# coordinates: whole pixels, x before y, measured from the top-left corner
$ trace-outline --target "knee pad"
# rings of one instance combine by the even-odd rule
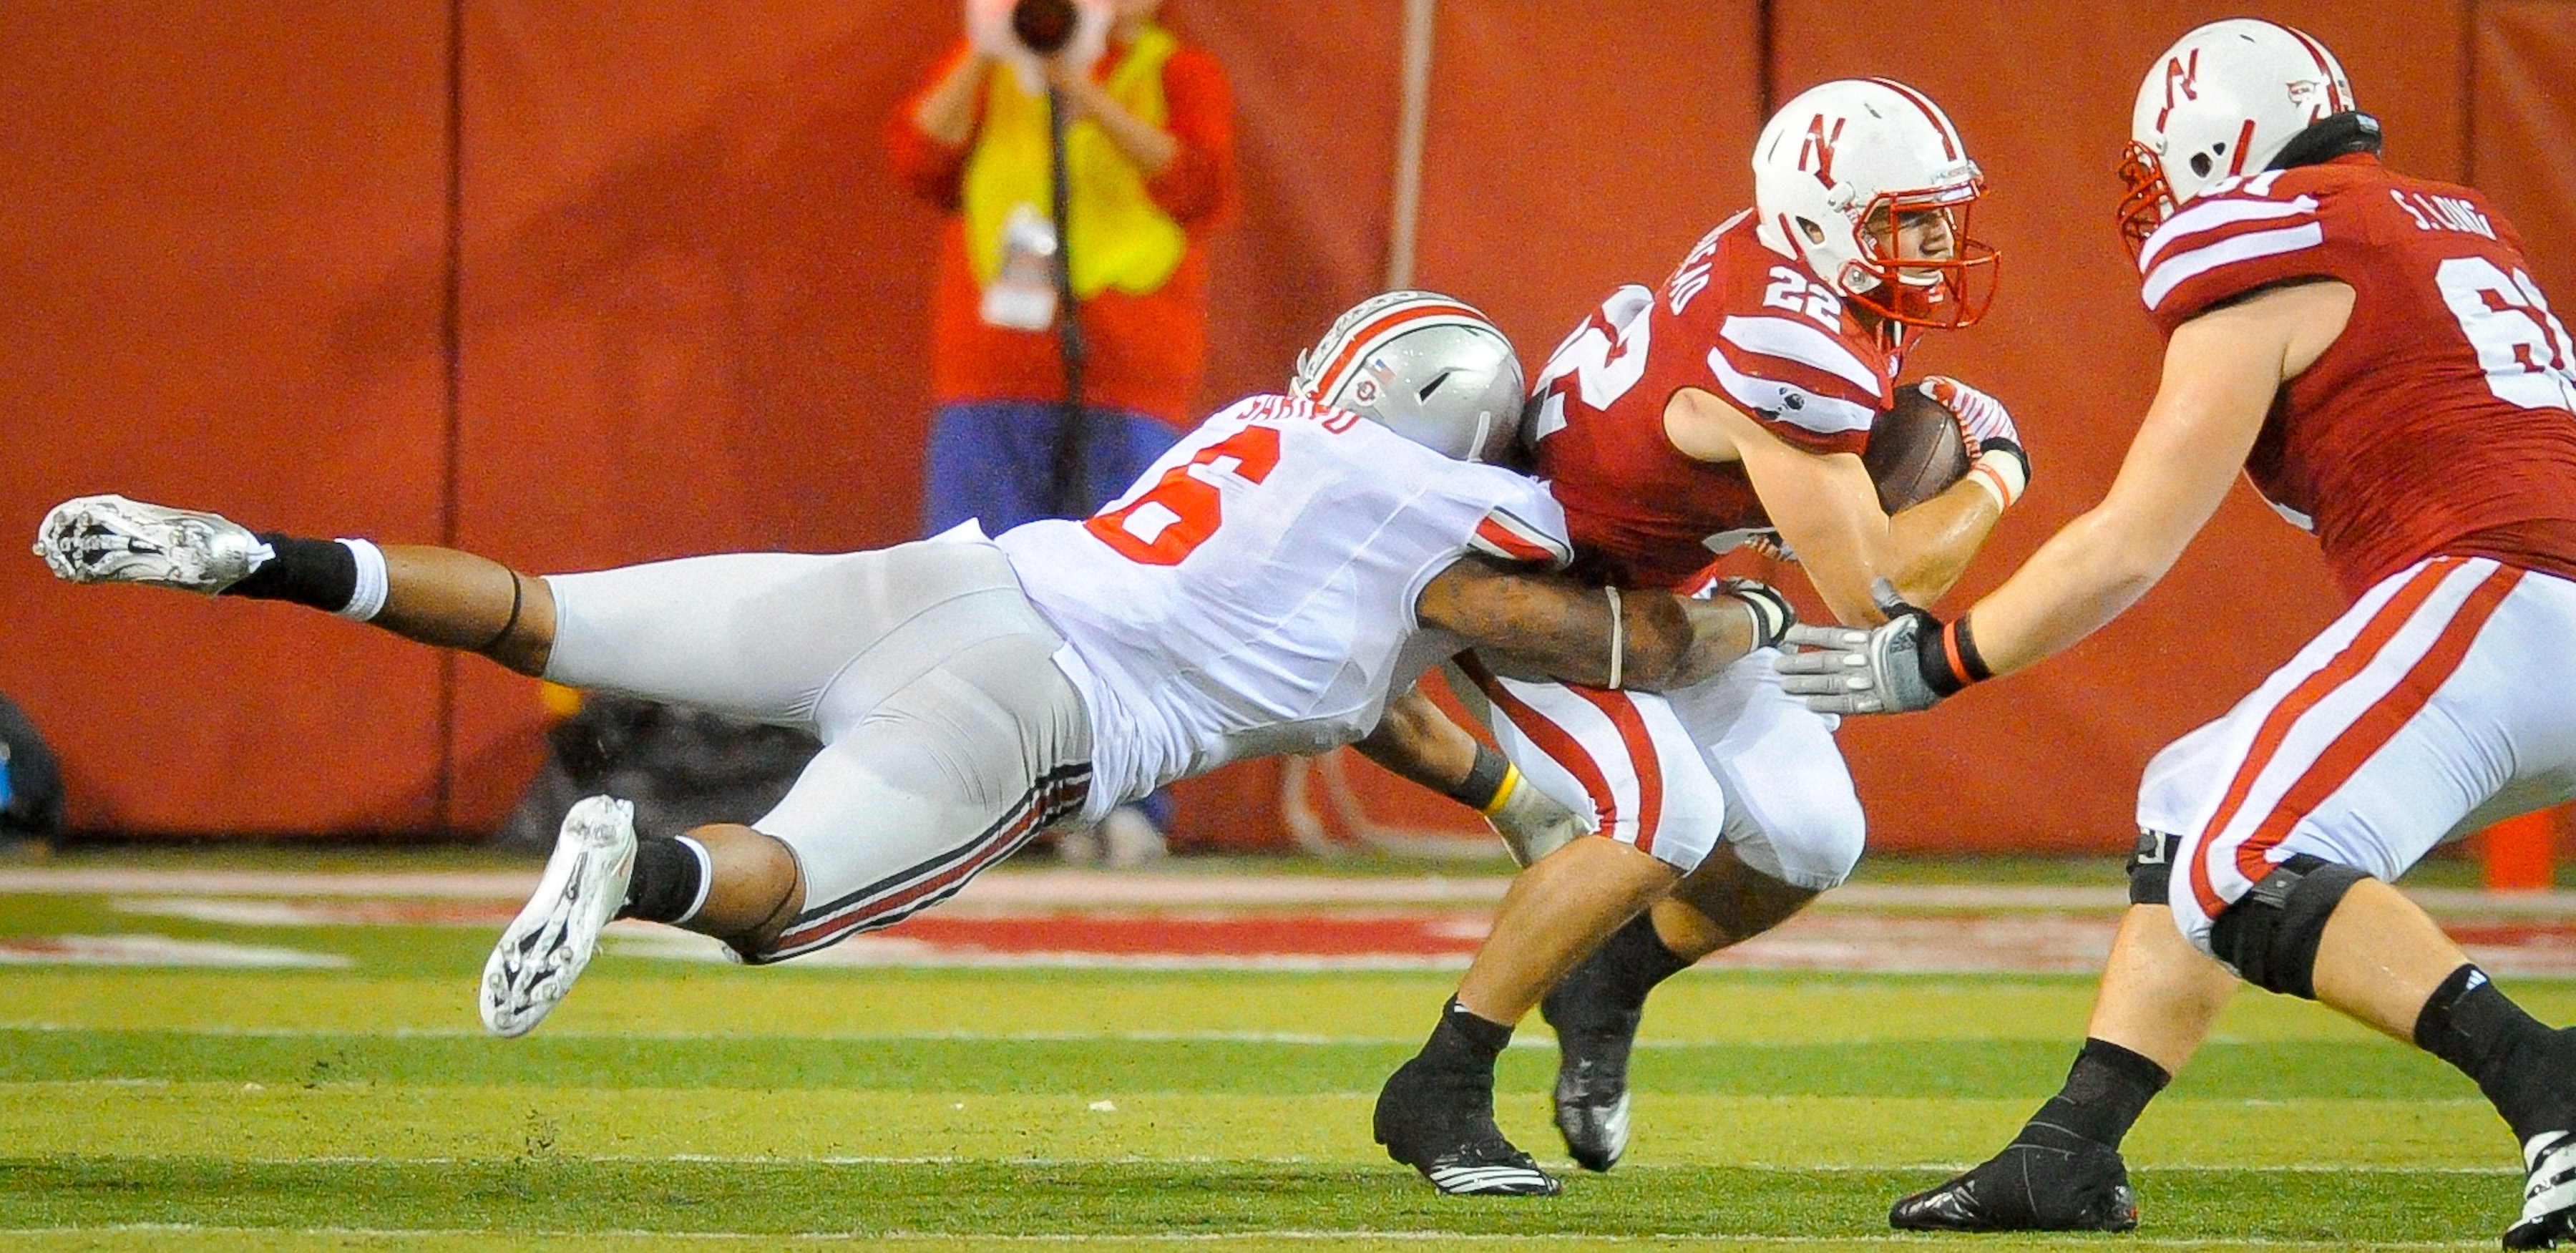
[[[2129,900],[2132,905],[2167,905],[2169,901],[2169,880],[2172,862],[2177,853],[2180,842],[2180,836],[2141,828],[2131,857],[2124,866],[2129,880]]]
[[[2341,898],[2355,884],[2370,877],[2362,871],[2309,855],[2298,855],[2273,868],[2243,897],[2216,915],[2210,934],[2210,951],[2248,982],[2274,992],[2314,1000],[2313,969],[2323,930]]]

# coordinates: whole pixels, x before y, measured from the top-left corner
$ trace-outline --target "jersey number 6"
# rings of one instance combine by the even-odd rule
[[[1163,566],[1179,565],[1222,525],[1222,482],[1228,479],[1255,485],[1266,479],[1281,457],[1280,434],[1273,426],[1249,426],[1230,437],[1200,450],[1189,462],[1166,471],[1150,490],[1122,507],[1095,515],[1084,524],[1094,535],[1118,553],[1140,564]]]

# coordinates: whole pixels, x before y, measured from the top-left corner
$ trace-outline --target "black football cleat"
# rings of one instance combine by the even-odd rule
[[[1562,1185],[1502,1135],[1492,1115],[1490,1080],[1476,1075],[1443,1072],[1417,1057],[1400,1067],[1383,1087],[1373,1114],[1374,1137],[1394,1161],[1414,1167],[1441,1192],[1448,1195],[1543,1196],[1558,1194]]]
[[[2024,1143],[2011,1144],[1994,1158],[1931,1189],[1901,1198],[1890,1211],[1890,1225],[1900,1230],[1976,1232],[2051,1231],[2127,1232],[2138,1225],[2138,1205],[2117,1151],[2088,1142],[2072,1149]]]
[[[1632,1003],[1612,990],[1599,951],[1563,979],[1542,1003],[1541,1014],[1557,1035],[1561,1063],[1554,1091],[1554,1117],[1571,1157],[1582,1169],[1607,1172],[1623,1156],[1630,1130],[1629,1060],[1642,1014],[1642,999]]]

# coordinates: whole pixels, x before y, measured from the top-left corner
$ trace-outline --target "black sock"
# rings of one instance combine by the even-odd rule
[[[627,898],[617,916],[660,922],[678,922],[699,903],[703,871],[697,852],[676,839],[646,839],[638,842]]]
[[[1607,989],[1624,1003],[1641,1004],[1653,987],[1692,965],[1692,961],[1672,951],[1656,932],[1651,910],[1642,911],[1605,941],[1593,960],[1601,962]]]
[[[282,600],[335,613],[348,607],[356,595],[358,576],[356,557],[347,546],[333,540],[303,539],[276,533],[260,533],[259,538],[276,552],[273,558],[225,590],[223,594],[259,599]]]
[[[2535,1019],[2508,998],[2473,964],[2462,964],[2437,988],[2421,1011],[2413,1033],[2417,1045],[2454,1065],[2474,1080],[2522,1141],[2544,1132],[2569,1129],[2572,1094],[2564,1090],[2570,1051],[2560,1034]]]
[[[1427,1064],[1447,1070],[1466,1069],[1490,1075],[1497,1057],[1510,1041],[1515,1027],[1482,1018],[1463,1008],[1453,996],[1443,1007],[1441,1018],[1419,1056]]]
[[[2103,1039],[2087,1038],[2063,1086],[2031,1119],[2014,1143],[2060,1148],[2079,1147],[2067,1140],[2072,1137],[2114,1150],[2153,1097],[2170,1082],[2171,1075],[2149,1058]]]

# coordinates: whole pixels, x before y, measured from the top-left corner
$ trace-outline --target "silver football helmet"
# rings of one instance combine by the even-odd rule
[[[1508,449],[1518,429],[1524,391],[1521,367],[1508,339],[1480,311],[1450,297],[1420,290],[1399,290],[1372,296],[1342,314],[1319,343],[1299,356],[1289,387],[1289,394],[1368,417],[1427,447],[1462,461],[1483,461]]]

